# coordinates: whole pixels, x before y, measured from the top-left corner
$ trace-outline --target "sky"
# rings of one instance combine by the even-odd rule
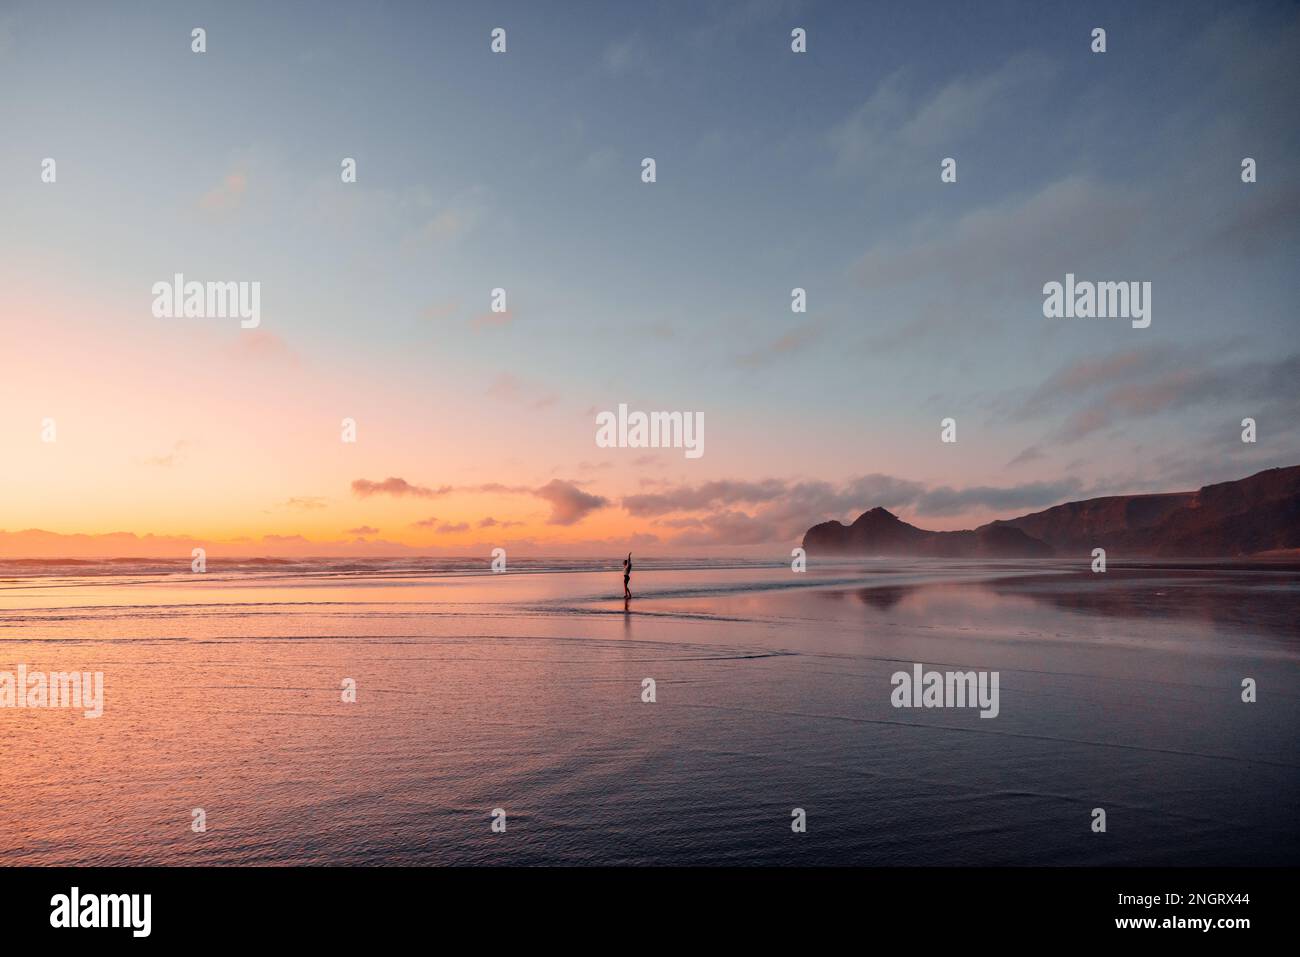
[[[811,524],[883,506],[923,528],[958,529],[1096,495],[1190,489],[1300,462],[1300,348],[1298,340],[1300,9],[1291,3],[846,3],[745,0],[729,3],[0,3],[0,524],[0,557],[188,554],[191,544],[237,555],[484,554],[499,546],[530,554],[786,554]],[[1070,273],[1082,280],[1151,282],[1152,321],[1045,318],[1043,286]],[[237,318],[155,317],[152,287],[179,272],[189,280],[260,282],[260,325],[244,329]],[[703,416],[705,453],[598,446],[595,417],[620,406]],[[1241,442],[1242,418],[1257,420],[1258,441]],[[807,313],[791,312],[793,288],[807,290]],[[507,312],[489,310],[494,288],[507,290]],[[956,159],[957,182],[941,182],[940,162]],[[1106,29],[1107,52],[1091,52],[1093,28]],[[1242,183],[1242,158],[1256,160],[1257,182]],[[807,53],[791,51],[792,29],[806,30]],[[341,181],[343,158],[356,159],[356,183]],[[206,30],[206,52],[191,51],[193,28]],[[496,27],[506,30],[506,53],[489,48]],[[642,182],[643,158],[656,160],[656,182]],[[940,441],[946,417],[956,419],[956,442]],[[342,442],[342,420],[356,422],[356,442]]]

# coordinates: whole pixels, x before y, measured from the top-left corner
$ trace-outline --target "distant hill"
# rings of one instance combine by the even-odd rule
[[[1233,557],[1300,548],[1300,466],[1268,470],[1240,480],[1202,487],[1198,491],[1105,497],[1064,504],[1018,518],[993,522],[968,531],[934,532],[911,526],[883,508],[872,508],[848,526],[834,520],[815,525],[806,532],[802,543],[809,555],[1021,558],[1090,553],[1096,546],[1127,556],[1176,557]]]

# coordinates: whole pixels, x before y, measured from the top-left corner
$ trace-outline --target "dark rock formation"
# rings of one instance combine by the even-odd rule
[[[810,555],[830,555],[1018,558],[1065,554],[1088,554],[1098,546],[1123,556],[1194,557],[1236,557],[1264,552],[1300,549],[1300,466],[1267,470],[1241,480],[1203,487],[1199,491],[1107,497],[1068,503],[1015,519],[995,521],[970,531],[937,532],[916,528],[881,508],[869,509],[848,527],[835,520],[814,526],[804,535],[803,546]]]

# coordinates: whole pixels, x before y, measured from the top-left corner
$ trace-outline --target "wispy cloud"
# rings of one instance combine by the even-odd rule
[[[1064,413],[1064,421],[1047,439],[1062,443],[1072,443],[1109,428],[1212,402],[1230,404],[1247,411],[1270,410],[1276,418],[1294,422],[1300,415],[1300,401],[1293,384],[1300,379],[1300,352],[1268,360],[1239,358],[1231,354],[1233,343],[1227,341],[1214,350],[1155,345],[1138,349],[1127,349],[1071,361],[1045,378],[1013,412],[1013,418],[1026,420]]]
[[[803,323],[769,342],[738,357],[737,362],[740,366],[751,368],[766,365],[774,361],[802,350],[817,339],[821,333],[821,327],[813,321]]]
[[[356,479],[350,484],[354,494],[363,498],[378,495],[386,495],[398,497],[432,498],[447,494],[452,490],[449,485],[436,489],[414,485],[399,477],[390,477],[378,482],[365,479]]]
[[[259,329],[241,330],[239,335],[235,336],[226,348],[226,354],[235,360],[272,363],[277,362],[295,365],[299,363],[299,356],[282,337],[270,331]]]
[[[498,520],[491,516],[487,516],[479,521],[477,524],[479,528],[506,528],[520,526],[525,523],[513,520]]]
[[[472,186],[457,193],[439,208],[428,210],[422,208],[431,204],[431,198],[425,193],[418,194],[417,209],[423,213],[421,220],[408,237],[407,244],[418,246],[449,246],[460,242],[469,236],[480,224],[490,209],[491,197],[490,191],[481,186]]]
[[[537,409],[545,408],[553,405],[560,399],[557,393],[546,390],[541,386],[510,373],[500,373],[493,379],[486,390],[486,395],[503,401],[525,405]]]
[[[485,311],[474,316],[470,321],[470,326],[477,331],[482,329],[504,327],[509,325],[514,321],[515,315],[513,309],[502,312]]]
[[[546,523],[556,525],[572,525],[581,521],[592,512],[610,506],[609,498],[584,491],[576,481],[555,479],[541,486],[511,485],[500,483],[485,483],[463,486],[442,486],[436,490],[422,489],[429,494],[418,497],[433,497],[457,493],[474,494],[519,495],[538,498],[548,503],[552,509]],[[416,528],[436,528],[441,531],[454,527],[439,523],[438,518],[432,516],[411,524]],[[506,527],[523,523],[517,522],[500,522],[490,516],[479,523],[480,527]]]
[[[223,176],[222,181],[200,197],[198,204],[202,210],[217,213],[231,211],[238,208],[242,202],[248,186],[248,177],[244,171],[235,171]]]
[[[452,298],[428,304],[421,312],[421,317],[427,321],[440,322],[453,318],[460,311],[460,303]]]
[[[328,499],[324,497],[314,496],[299,496],[290,498],[281,503],[281,507],[296,510],[316,510],[326,508],[328,504]]]
[[[1035,445],[1031,445],[1024,449],[1010,460],[1005,467],[1012,468],[1045,458],[1041,449]]]
[[[638,33],[612,42],[602,52],[601,61],[603,69],[611,76],[620,77],[632,74],[651,76],[656,72],[655,61],[644,38]]]
[[[935,153],[940,146],[949,151],[987,126],[994,117],[1006,119],[1025,107],[1027,98],[1040,96],[1057,70],[1050,60],[1036,54],[1019,54],[985,74],[956,77],[927,94],[916,91],[913,79],[906,70],[897,71],[882,81],[862,105],[828,133],[838,171],[875,174],[913,166],[923,159],[937,173],[937,160],[948,153]]]
[[[149,457],[143,460],[143,464],[162,468],[170,468],[181,463],[185,457],[189,444],[186,440],[181,440],[174,443],[170,452],[161,456]]]
[[[931,217],[874,244],[859,258],[852,271],[862,285],[876,290],[935,280],[937,262],[944,265],[939,274],[948,283],[967,292],[1038,294],[1044,280],[1064,272],[1059,267],[1064,261],[1082,269],[1089,257],[1127,242],[1146,214],[1146,200],[1122,188],[1102,184],[1082,176],[1067,176],[1026,195],[1008,198],[956,217]],[[1062,223],[1072,224],[1068,230],[1060,228]]]

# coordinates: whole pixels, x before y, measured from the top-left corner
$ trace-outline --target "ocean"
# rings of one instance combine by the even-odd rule
[[[102,717],[69,708],[0,706],[0,864],[661,865],[1300,865],[1300,576],[1295,565],[1261,562],[1112,565],[1100,575],[1081,562],[996,562],[880,559],[816,565],[799,574],[783,563],[637,560],[625,609],[619,561],[512,561],[506,574],[490,574],[487,559],[210,563],[205,574],[190,574],[188,562],[0,562],[0,672],[103,673]],[[977,707],[895,708],[893,674],[923,670],[998,672],[997,717],[982,718]]]

